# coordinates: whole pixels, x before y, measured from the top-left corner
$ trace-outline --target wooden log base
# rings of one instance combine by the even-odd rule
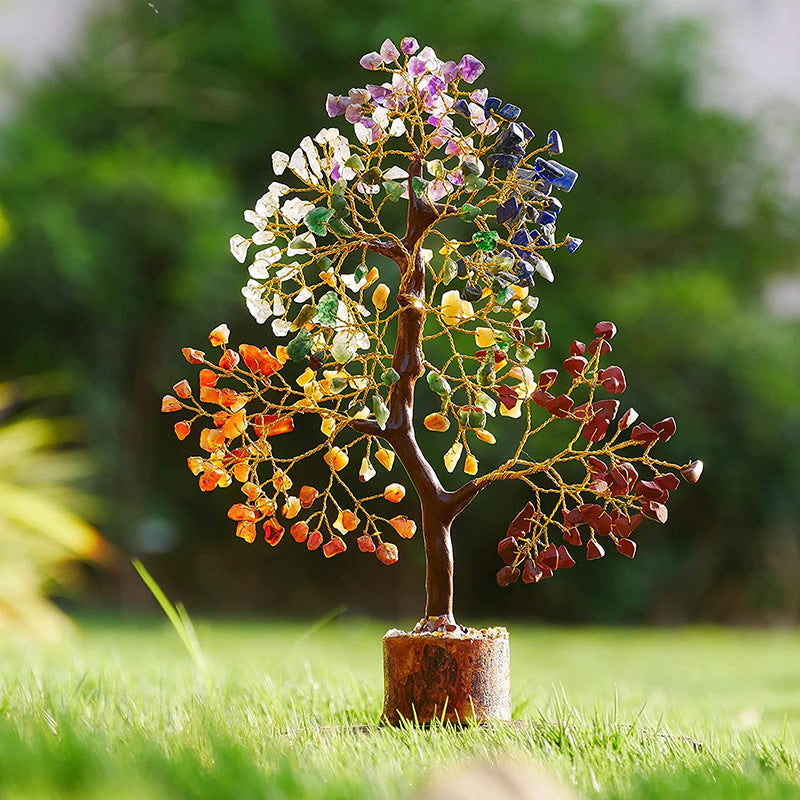
[[[418,634],[390,631],[383,639],[384,667],[384,701],[383,722],[397,726],[403,720],[424,725],[436,720],[457,724],[469,721],[507,721],[511,718],[509,637],[506,629],[496,628],[485,632],[475,631],[460,635],[429,633]]]

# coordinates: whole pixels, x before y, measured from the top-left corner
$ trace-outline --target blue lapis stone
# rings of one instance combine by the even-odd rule
[[[531,128],[524,123],[520,122],[516,124],[518,124],[521,128],[525,137],[526,141],[532,140],[535,136],[535,134]]]
[[[547,143],[549,147],[549,151],[553,154],[559,154],[563,153],[563,143],[560,135],[557,130],[553,130],[548,134]]]
[[[487,117],[493,113],[499,110],[503,104],[501,98],[489,96],[486,100],[484,104],[484,112]]]
[[[498,224],[502,224],[515,218],[519,212],[520,208],[520,204],[515,196],[511,196],[508,200],[498,205],[496,212],[496,219]]]
[[[548,161],[538,156],[534,163],[534,169],[538,176],[544,180],[556,185],[557,180],[564,177],[564,173],[558,167],[554,166],[554,162]]]
[[[525,141],[524,133],[521,127],[514,123],[504,126],[493,146],[497,149],[503,151],[516,146],[522,145]]]
[[[532,237],[527,229],[522,228],[514,234],[509,241],[511,245],[526,246],[532,241]]]
[[[522,155],[511,154],[495,153],[487,156],[487,164],[491,167],[495,167],[499,169],[512,170],[522,161]]]
[[[568,236],[566,239],[566,248],[568,252],[573,253],[580,247],[584,240],[576,237]]]
[[[520,116],[521,110],[519,107],[510,103],[506,103],[497,112],[498,116],[510,121],[516,120]]]
[[[515,275],[519,285],[525,286],[526,285],[531,287],[535,285],[534,279],[535,269],[531,263],[525,260],[520,260],[515,267]]]
[[[463,278],[467,277],[467,268],[465,263],[463,259],[458,259],[456,262],[457,271],[457,275],[459,278]]]
[[[568,192],[573,188],[578,177],[577,172],[553,160],[546,162],[553,169],[561,173],[559,177],[550,181],[555,187]]]
[[[454,103],[453,107],[453,111],[458,114],[465,118],[470,119],[471,115],[468,101],[464,98],[460,98]]]
[[[534,206],[530,204],[526,204],[525,209],[526,217],[531,223],[536,224],[539,222],[540,210]]]
[[[555,224],[557,219],[556,214],[549,210],[541,210],[538,216],[537,223],[543,225]]]
[[[556,214],[560,213],[563,207],[562,203],[556,198],[552,197],[547,197],[543,202],[543,207],[546,209],[551,211]]]

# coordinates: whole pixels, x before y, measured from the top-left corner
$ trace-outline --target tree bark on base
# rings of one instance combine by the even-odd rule
[[[384,666],[384,701],[383,722],[397,726],[403,719],[425,725],[436,719],[452,723],[462,723],[471,720],[486,721],[490,720],[507,721],[511,719],[509,639],[507,635],[463,637],[431,635],[400,634],[383,637]]]

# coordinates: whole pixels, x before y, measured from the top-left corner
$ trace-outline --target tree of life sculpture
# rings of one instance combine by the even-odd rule
[[[672,417],[647,426],[632,408],[617,416],[626,378],[620,366],[601,366],[617,328],[610,322],[597,323],[590,344],[573,341],[563,370],[533,371],[536,351],[551,346],[544,322],[531,316],[538,306],[534,280],[554,281],[545,255],[559,248],[574,253],[582,240],[554,232],[562,204],[551,192],[572,190],[578,174],[552,158],[563,150],[560,134],[552,130],[540,147],[533,147],[534,133],[520,118],[520,108],[472,86],[485,68],[474,56],[442,62],[431,48],[405,37],[398,48],[389,40],[359,62],[384,80],[326,100],[329,117],[343,116],[353,127],[355,142],[333,127],[303,139],[293,154],[273,153],[272,169],[288,183],[273,182],[244,218],[255,231],[231,238],[231,252],[241,264],[251,258],[244,297],[257,323],[271,322],[274,349],[245,343],[232,350],[226,324],[209,334],[220,356],[185,347],[186,361],[200,366],[198,393],[183,379],[163,401],[162,411],[189,411],[174,427],[179,440],[198,427],[202,453],[187,460],[203,492],[237,483],[245,497],[228,510],[238,536],[252,544],[261,528],[269,545],[278,545],[287,527],[292,539],[330,557],[346,550],[348,538],[389,566],[399,558],[394,538],[413,538],[416,522],[387,510],[407,492],[398,480],[370,492],[379,468],[391,474],[399,460],[419,497],[426,562],[426,611],[418,631],[454,631],[451,524],[481,491],[497,481],[520,480],[531,496],[497,548],[504,564],[496,576],[499,583],[536,582],[575,563],[567,545],[584,547],[588,560],[604,556],[602,539],[632,559],[637,549],[631,535],[644,517],[666,522],[668,494],[678,486],[677,470],[692,484],[702,473],[702,461],[679,466],[654,458],[652,447],[676,433]],[[443,461],[448,474],[459,465],[468,478],[449,491],[415,438],[415,399],[421,390],[434,393],[441,407],[421,420],[426,428],[453,439]],[[517,419],[520,428],[500,465],[481,474],[473,443],[495,443],[502,417]],[[550,425],[571,426],[565,447],[547,458],[533,461],[525,449],[532,437]],[[295,423],[313,416],[319,419],[320,441],[310,449],[292,448]],[[298,486],[293,478],[297,465],[314,458],[319,479]],[[395,231],[387,220],[400,220],[399,207],[406,221]]]

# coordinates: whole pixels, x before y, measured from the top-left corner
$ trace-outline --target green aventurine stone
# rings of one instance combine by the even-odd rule
[[[506,304],[511,298],[515,296],[515,293],[512,286],[506,286],[496,292],[496,298],[498,305],[502,306]]]
[[[521,344],[515,348],[515,360],[522,364],[526,363],[535,357],[535,351],[529,345]]]
[[[336,323],[339,303],[339,298],[335,291],[329,291],[320,299],[317,305],[317,322],[324,327],[331,327]]]
[[[306,304],[300,310],[291,325],[291,330],[296,331],[298,330],[308,323],[312,321],[315,316],[316,312],[313,306]]]
[[[292,248],[294,250],[303,250],[307,251],[313,249],[314,245],[306,239],[304,235],[299,236],[295,237],[289,242],[289,248]]]
[[[339,218],[334,218],[330,221],[329,226],[330,230],[339,235],[345,237],[350,237],[354,234],[351,228]]]
[[[341,196],[345,194],[347,190],[348,186],[346,181],[342,177],[332,185],[331,190],[331,194]]]
[[[495,231],[478,231],[473,235],[472,240],[473,242],[480,250],[489,252],[496,248],[499,238],[499,234]]]
[[[367,267],[363,264],[359,264],[354,271],[354,278],[356,282],[361,281],[366,275],[368,271]]]
[[[472,175],[465,175],[463,186],[466,190],[470,192],[478,191],[486,187],[488,182],[487,179]]]
[[[495,415],[497,405],[495,400],[485,393],[480,392],[476,395],[475,404],[485,411],[488,415],[493,416]]]
[[[338,217],[345,217],[349,210],[347,202],[342,195],[332,194],[330,201],[333,212]]]
[[[337,394],[343,391],[347,385],[349,377],[347,373],[336,373],[328,382],[328,386],[331,393]]]
[[[429,372],[427,376],[428,385],[433,392],[443,397],[445,397],[449,395],[451,391],[450,385],[444,377],[434,372]]]
[[[292,361],[299,362],[304,360],[310,353],[312,349],[312,336],[307,330],[300,330],[296,337],[286,345],[287,354]]]
[[[328,223],[335,211],[328,208],[314,208],[305,215],[304,221],[309,230],[316,235],[323,236],[327,234],[328,227]]]
[[[376,185],[380,183],[382,178],[382,173],[379,167],[372,167],[360,176],[360,180],[364,183],[370,185]]]
[[[484,360],[478,369],[476,375],[478,385],[484,387],[492,387],[495,383],[494,354],[493,350],[489,350]]]
[[[360,157],[356,154],[353,154],[345,161],[344,166],[354,170],[357,172],[360,172],[364,170],[364,164]]]
[[[383,187],[386,192],[387,200],[391,202],[396,202],[402,194],[404,190],[403,184],[395,181],[383,181]]]
[[[532,325],[531,330],[532,340],[535,345],[543,345],[546,341],[546,331],[545,322],[542,320],[535,320]]]
[[[332,260],[326,256],[322,256],[315,262],[318,267],[321,271],[325,271],[329,270],[332,265]]]
[[[480,208],[472,204],[466,203],[459,210],[458,217],[467,222],[473,222],[480,213]]]
[[[442,280],[445,285],[448,285],[457,275],[458,268],[454,260],[449,258],[445,260],[443,271]]]
[[[531,312],[535,310],[538,306],[539,302],[539,298],[535,296],[528,295],[522,302],[523,308]]]
[[[355,345],[348,340],[341,339],[343,340],[335,340],[331,350],[331,355],[337,363],[344,364],[349,362],[355,357],[356,353]]]
[[[400,379],[400,376],[398,372],[392,368],[389,368],[382,373],[381,377],[381,381],[385,386],[390,387]]]
[[[486,413],[482,408],[467,408],[459,410],[459,419],[462,426],[475,429],[476,428],[484,428],[486,421]]]
[[[423,196],[427,193],[428,182],[418,177],[413,177],[411,182],[414,193],[419,197]]]
[[[389,417],[389,410],[380,396],[374,395],[372,398],[372,408],[377,422],[381,430],[384,430]]]

